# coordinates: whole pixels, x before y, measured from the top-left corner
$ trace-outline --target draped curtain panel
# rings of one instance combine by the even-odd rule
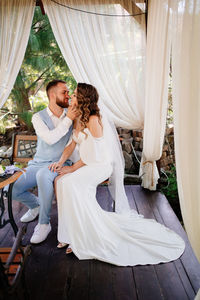
[[[199,173],[200,167],[200,62],[199,58],[200,50],[200,0],[178,0],[173,3],[174,33],[172,52],[172,93],[174,109],[175,149],[176,163],[179,197],[184,224],[192,246],[200,262],[200,177]]]
[[[111,114],[116,126],[133,129],[143,128],[144,110],[144,74],[146,43],[145,22],[145,14],[133,1],[129,0],[94,0],[90,1],[84,0],[58,0],[57,2],[63,5],[59,5],[50,0],[43,0],[44,7],[49,19],[56,39],[64,57],[77,82],[85,82],[93,84],[98,90],[101,99]],[[95,13],[97,14],[90,14],[67,8],[66,6],[73,8]],[[137,16],[126,16],[129,14],[137,14]],[[99,13],[104,15],[97,15]]]
[[[5,0],[1,0],[0,3],[0,107],[2,107],[7,99],[15,82],[16,78],[21,66],[24,56],[29,36],[34,12],[35,2],[34,0],[15,0],[9,1]]]
[[[166,120],[168,100],[168,85],[170,61],[171,37],[171,27],[170,8],[168,0],[150,0],[149,5],[148,14],[146,64],[146,74],[145,97],[144,129],[144,136],[142,160],[140,168],[140,175],[143,175],[142,186],[151,190],[156,190],[156,186],[159,176],[155,160],[156,161],[161,157],[166,125]]]

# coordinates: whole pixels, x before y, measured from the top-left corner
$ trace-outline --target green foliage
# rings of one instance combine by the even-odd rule
[[[66,80],[71,85],[77,85],[64,59],[58,46],[52,31],[47,15],[42,15],[40,8],[36,7],[31,30],[30,36],[27,48],[24,61],[21,69],[26,75],[25,81],[27,89],[34,94],[39,89],[45,85],[52,79],[59,79]]]
[[[12,121],[9,116],[10,115],[4,112],[0,117],[0,134],[5,134],[6,130],[6,128],[11,127],[13,127],[14,126]]]
[[[168,177],[168,181],[169,183],[167,187],[163,187],[162,190],[162,191],[168,199],[169,198],[178,198],[178,189],[177,185],[176,170],[175,166],[173,166],[170,171],[166,172],[166,173]]]
[[[31,111],[26,111],[22,113],[21,113],[19,117],[23,123],[25,123],[27,126],[28,130],[32,130],[33,128],[31,120],[32,120],[33,112]]]
[[[172,62],[170,58],[170,69],[169,76],[168,93],[168,103],[167,120],[167,125],[169,125],[173,124],[173,109],[172,92]]]
[[[27,167],[27,163],[25,162],[15,162],[14,165],[19,168],[22,169]]]
[[[49,102],[48,97],[47,98],[46,92],[40,91],[39,91],[36,96],[32,96],[29,98],[31,103],[32,110],[35,112],[37,112],[47,107]]]
[[[0,174],[4,173],[4,172],[6,168],[6,167],[1,164],[0,165]]]

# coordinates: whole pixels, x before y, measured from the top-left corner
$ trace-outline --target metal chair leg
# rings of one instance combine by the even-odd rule
[[[8,193],[8,211],[9,219],[15,235],[16,237],[18,230],[18,228],[15,222],[12,211],[12,192],[13,184],[15,183],[11,183],[9,186]]]
[[[112,207],[114,213],[115,211],[115,201],[113,199],[113,204]]]

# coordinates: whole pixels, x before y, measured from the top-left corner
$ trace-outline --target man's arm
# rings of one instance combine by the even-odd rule
[[[59,171],[62,167],[65,161],[67,160],[74,150],[76,146],[76,144],[74,140],[72,140],[70,144],[66,147],[65,148],[59,161],[51,164],[48,166],[49,170],[53,172],[59,172]]]
[[[55,144],[57,142],[68,132],[71,125],[72,125],[72,121],[76,116],[76,114],[75,113],[70,111],[70,108],[69,110],[66,117],[63,118],[63,119],[57,127],[52,130],[50,130],[44,122],[43,122],[38,113],[33,115],[32,120],[33,126],[37,135],[44,141],[48,144],[51,145]]]

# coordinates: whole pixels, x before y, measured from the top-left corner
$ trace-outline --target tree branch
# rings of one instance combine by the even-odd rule
[[[35,85],[41,78],[42,80],[42,76],[56,63],[59,58],[59,57],[56,59],[55,60],[49,67],[45,69],[39,77],[27,88],[26,87],[27,93],[31,88],[31,87]]]
[[[42,29],[43,31],[45,27],[49,26],[49,24],[45,24],[44,26],[38,27],[33,28],[35,29],[39,28],[38,29],[36,32],[37,35]]]
[[[41,20],[38,20],[34,23],[32,25],[32,29],[37,23],[41,23],[39,22],[43,21],[43,19],[39,19]]]

